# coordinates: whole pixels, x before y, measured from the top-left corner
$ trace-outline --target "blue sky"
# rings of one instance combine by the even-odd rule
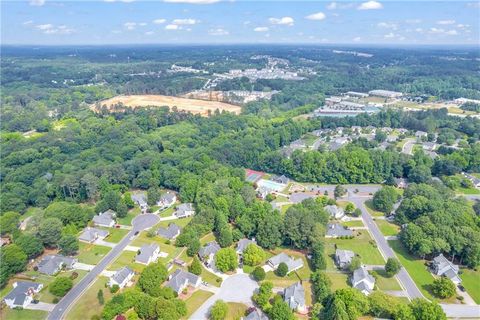
[[[279,43],[346,44],[452,44],[479,44],[480,2],[476,1],[356,1],[352,2],[290,1],[257,1],[175,0],[153,1],[116,0],[100,1],[66,1],[31,0],[27,1],[1,1],[1,39],[3,44],[65,45],[74,44],[178,44]]]

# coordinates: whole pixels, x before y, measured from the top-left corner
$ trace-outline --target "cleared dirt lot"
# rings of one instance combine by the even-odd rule
[[[98,105],[102,106],[106,105],[110,109],[114,106],[120,103],[129,108],[138,108],[150,106],[158,107],[167,106],[171,108],[175,106],[178,110],[187,111],[196,114],[200,114],[204,116],[208,115],[208,111],[214,112],[216,110],[225,111],[237,114],[241,112],[241,107],[226,103],[214,101],[208,101],[196,99],[192,99],[169,96],[157,95],[122,95],[98,102],[97,104],[90,107],[95,111]]]

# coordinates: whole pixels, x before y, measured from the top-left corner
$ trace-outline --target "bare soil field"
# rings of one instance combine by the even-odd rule
[[[178,97],[159,95],[121,95],[105,100],[99,102],[91,106],[91,110],[98,111],[98,105],[102,106],[106,105],[110,110],[116,105],[121,104],[128,108],[159,107],[168,106],[170,109],[175,107],[179,110],[190,112],[194,114],[199,114],[203,116],[207,116],[209,110],[213,113],[215,110],[231,112],[237,114],[241,113],[241,107],[226,103],[214,101],[208,101],[196,99],[191,99]]]

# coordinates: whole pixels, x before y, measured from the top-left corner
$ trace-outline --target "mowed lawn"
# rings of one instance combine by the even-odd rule
[[[136,272],[142,272],[143,270],[146,266],[142,264],[135,263],[135,257],[137,253],[133,251],[125,251],[107,267],[107,270],[111,271],[115,271],[120,269],[125,266],[129,267]]]
[[[370,200],[365,201],[365,206],[367,210],[370,214],[371,216],[376,217],[380,216],[384,216],[384,213],[379,211],[375,210],[373,206],[373,202],[370,198]]]
[[[183,319],[189,319],[192,314],[209,298],[213,295],[213,293],[206,291],[201,290],[197,290],[188,298],[185,301],[187,308],[187,314],[185,318]]]
[[[377,225],[384,236],[397,236],[400,231],[400,226],[383,219],[374,219]]]
[[[280,277],[276,275],[273,271],[267,272],[265,280],[272,282],[274,286],[281,287],[286,287],[297,282],[301,280],[308,281],[312,272],[309,264],[304,254],[301,252],[286,248],[279,248],[271,251],[267,251],[267,259],[275,255],[279,254],[283,252],[287,254],[295,259],[299,259],[299,258],[303,260],[303,267],[294,272],[289,273],[286,277]]]
[[[82,263],[95,265],[104,258],[103,257],[112,249],[109,247],[103,246],[81,242],[79,244],[79,253],[77,257],[78,261]]]
[[[99,289],[103,290],[104,300],[109,301],[112,295],[109,290],[105,285],[108,281],[108,277],[99,277],[87,291],[78,299],[67,314],[66,317],[67,320],[90,319],[95,315],[100,315],[103,307],[99,302],[97,296]]]
[[[335,268],[333,261],[333,259],[335,252],[335,243],[338,249],[348,250],[352,251],[360,257],[363,264],[378,265],[385,264],[385,261],[381,255],[375,243],[370,236],[366,230],[361,230],[356,233],[358,235],[351,239],[326,238],[325,241],[326,246],[325,251],[327,255],[327,268],[331,269]]]
[[[346,227],[364,227],[363,221],[361,220],[350,220],[352,221],[343,222],[340,224]]]
[[[386,291],[391,291],[402,290],[402,289],[396,278],[397,277],[388,277],[386,276],[386,272],[383,270],[377,270],[369,272],[376,277],[376,286],[377,286],[379,290]]]
[[[135,207],[129,211],[125,217],[119,218],[117,219],[117,223],[123,225],[127,225],[127,226],[131,225],[131,223],[134,217],[136,217],[139,213],[140,215],[140,209],[139,207]]]
[[[336,272],[327,272],[326,275],[328,276],[332,283],[331,288],[332,292],[337,290],[340,289],[350,287],[348,278],[348,274],[344,273]]]
[[[109,232],[109,235],[103,240],[109,242],[116,243],[120,242],[128,233],[130,230],[125,229],[113,228],[100,228],[106,230]]]
[[[45,320],[48,314],[46,311],[34,310],[21,309],[19,310],[15,309],[11,309],[8,307],[4,307],[0,312],[0,319],[7,320]]]
[[[466,289],[469,294],[474,300],[477,304],[480,304],[480,271],[476,271],[469,269],[461,269],[462,273],[460,276],[462,280],[462,284]]]
[[[430,292],[428,290],[429,286],[433,283],[434,278],[425,265],[424,266],[425,261],[417,258],[408,253],[406,249],[399,240],[391,240],[387,242],[394,251],[403,266],[407,271],[419,288],[424,295],[429,299],[434,299]]]
[[[246,312],[248,308],[245,304],[240,303],[228,302],[228,310],[227,315],[225,319],[228,320],[236,320],[241,318],[244,317]]]

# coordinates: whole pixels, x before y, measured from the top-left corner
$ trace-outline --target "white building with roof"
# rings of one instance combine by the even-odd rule
[[[352,251],[348,250],[336,249],[335,254],[335,261],[337,265],[340,269],[347,269],[350,264],[355,255],[356,254]]]
[[[43,287],[43,283],[38,283],[27,281],[17,281],[13,283],[13,289],[5,296],[3,300],[4,300],[5,304],[11,308],[24,308],[28,306],[32,302],[34,295],[40,292]]]
[[[298,282],[284,289],[283,294],[283,299],[288,305],[291,309],[300,313],[304,313],[307,312],[307,308],[305,300],[305,291],[303,287],[301,282]]]
[[[371,275],[368,273],[367,269],[363,266],[353,271],[351,278],[351,282],[352,286],[360,291],[365,295],[369,295],[373,290],[375,285],[375,278]]]
[[[288,274],[299,269],[303,267],[303,260],[299,258],[300,259],[295,259],[286,254],[286,253],[283,252],[279,254],[275,256],[274,256],[267,260],[267,265],[273,269],[276,270],[281,263],[285,263],[287,265],[288,269],[287,275]]]
[[[458,275],[459,269],[458,265],[456,265],[449,261],[443,254],[439,254],[438,256],[433,259],[431,266],[432,271],[435,275],[439,276],[443,276],[449,278],[453,283],[457,284],[461,283],[461,279]]]
[[[160,247],[156,244],[152,243],[150,244],[146,244],[141,247],[139,251],[139,252],[135,258],[135,262],[146,265],[157,261],[160,255]]]
[[[134,276],[135,275],[134,271],[130,269],[131,268],[125,266],[114,273],[110,278],[108,284],[108,286],[113,287],[111,286],[117,285],[121,288],[124,288],[131,280]]]

